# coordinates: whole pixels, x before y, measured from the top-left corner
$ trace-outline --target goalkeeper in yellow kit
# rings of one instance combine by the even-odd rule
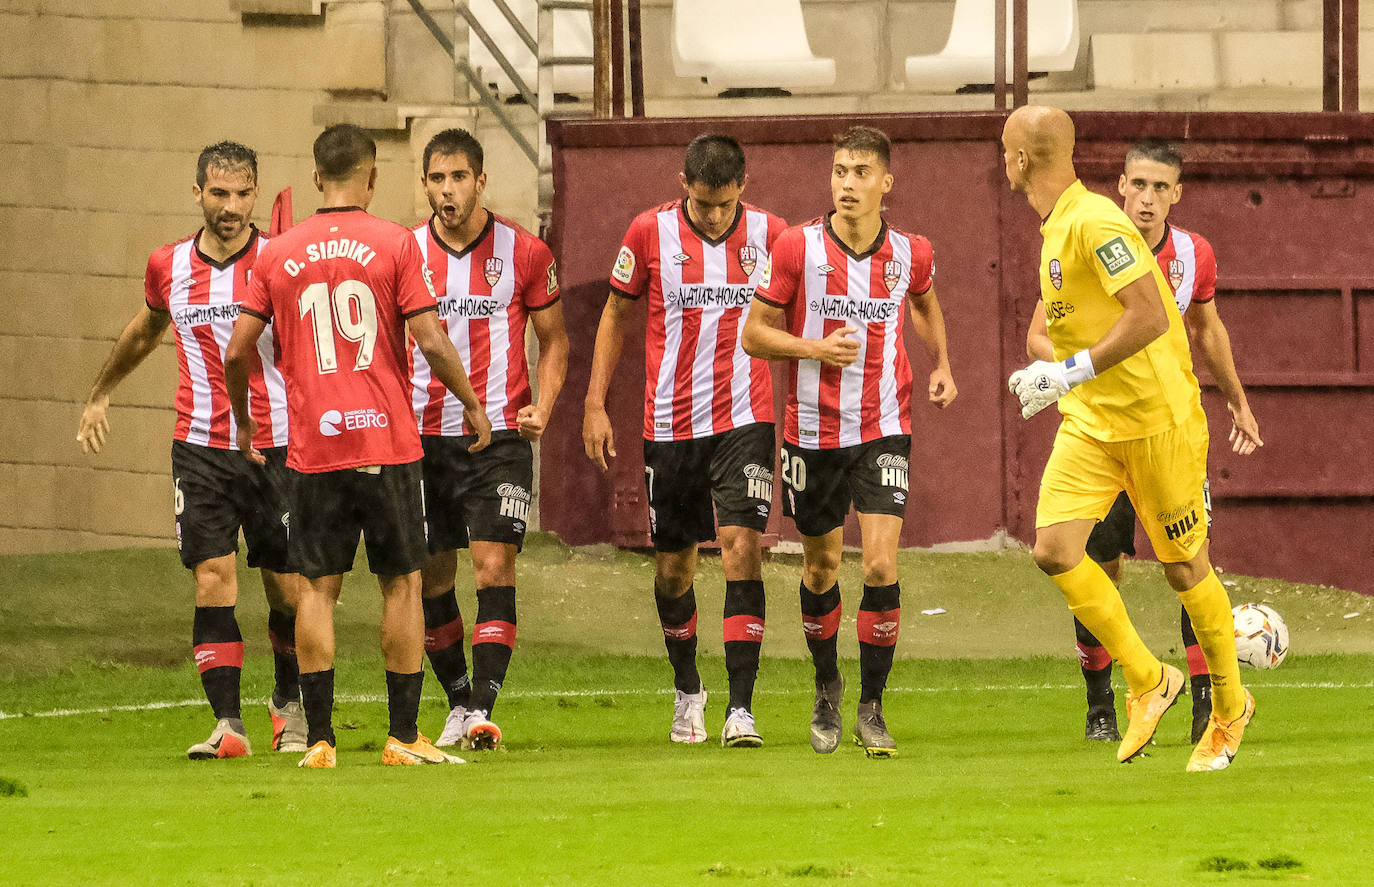
[[[1138,637],[1117,590],[1102,568],[1085,555],[1087,537],[1123,488],[1129,495],[1169,580],[1190,616],[1212,678],[1214,712],[1186,767],[1190,771],[1220,770],[1232,761],[1256,706],[1240,681],[1229,600],[1208,559],[1204,494],[1208,433],[1185,331],[1166,281],[1134,224],[1110,199],[1086,190],[1073,168],[1074,127],[1067,113],[1057,109],[1024,106],[1009,117],[1002,136],[1008,181],[1042,217],[1041,293],[1056,361],[1037,361],[1011,375],[1010,388],[1020,399],[1026,419],[1057,401],[1063,417],[1042,480],[1036,518],[1035,560],[1061,590],[1071,610],[1116,659],[1129,686],[1129,724],[1117,757],[1128,762],[1142,752],[1185,682],[1181,670],[1159,661]]]

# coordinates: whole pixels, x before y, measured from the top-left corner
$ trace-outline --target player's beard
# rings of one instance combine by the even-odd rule
[[[477,202],[477,197],[474,193],[466,203],[459,203],[441,204],[435,211],[440,224],[447,230],[453,232],[459,232],[466,226],[476,208]]]
[[[217,238],[223,242],[231,241],[241,234],[247,222],[243,216],[227,213],[222,213],[208,221],[208,226]]]

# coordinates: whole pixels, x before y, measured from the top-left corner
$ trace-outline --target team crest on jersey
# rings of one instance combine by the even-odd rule
[[[757,265],[757,248],[751,245],[747,245],[739,248],[739,262],[742,270],[746,276],[751,276]]]
[[[1052,259],[1049,265],[1049,274],[1052,285],[1058,290],[1062,289],[1063,278],[1062,275],[1062,266],[1058,259]]]
[[[1174,259],[1169,261],[1168,272],[1168,277],[1172,286],[1176,291],[1181,285],[1184,277],[1185,271],[1184,263],[1178,259]]]
[[[884,264],[883,279],[884,283],[890,294],[894,290],[901,278],[904,268],[901,262],[894,261],[889,261]]]
[[[484,277],[490,287],[495,287],[501,278],[503,270],[503,263],[502,259],[496,257],[486,258],[484,265]]]

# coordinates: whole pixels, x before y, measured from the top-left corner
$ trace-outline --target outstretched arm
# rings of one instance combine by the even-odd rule
[[[1228,332],[1219,315],[1215,302],[1209,301],[1191,304],[1184,318],[1190,340],[1195,349],[1201,352],[1203,359],[1226,399],[1233,421],[1233,427],[1229,437],[1234,452],[1246,456],[1263,444],[1259,435],[1258,424],[1252,413],[1236,370]]]
[[[156,349],[172,317],[166,312],[153,310],[145,304],[121,333],[96,379],[80,418],[76,439],[86,453],[99,453],[110,430],[107,414],[110,396],[119,383]]]

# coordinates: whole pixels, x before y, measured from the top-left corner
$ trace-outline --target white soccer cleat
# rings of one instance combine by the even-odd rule
[[[245,734],[234,729],[228,719],[220,719],[210,736],[203,742],[191,746],[187,751],[188,758],[192,760],[225,759],[251,755],[251,746]]]
[[[273,730],[272,749],[284,753],[299,753],[307,751],[307,724],[301,703],[295,699],[278,707],[270,697],[268,703],[269,714]]]
[[[703,688],[694,694],[688,694],[678,690],[675,697],[674,716],[670,734],[670,741],[684,743],[698,743],[706,741],[707,737],[704,720],[704,710],[707,699],[707,692]]]
[[[757,748],[763,746],[763,740],[757,732],[752,714],[746,709],[737,707],[729,710],[721,736],[721,743],[723,747]]]
[[[502,736],[499,727],[489,720],[487,711],[479,710],[469,710],[464,718],[462,730],[462,748],[470,750],[491,750],[497,748],[500,744]]]
[[[442,732],[434,745],[438,747],[453,747],[461,745],[464,733],[464,721],[468,714],[468,710],[463,706],[459,705],[452,708],[448,714]]]

